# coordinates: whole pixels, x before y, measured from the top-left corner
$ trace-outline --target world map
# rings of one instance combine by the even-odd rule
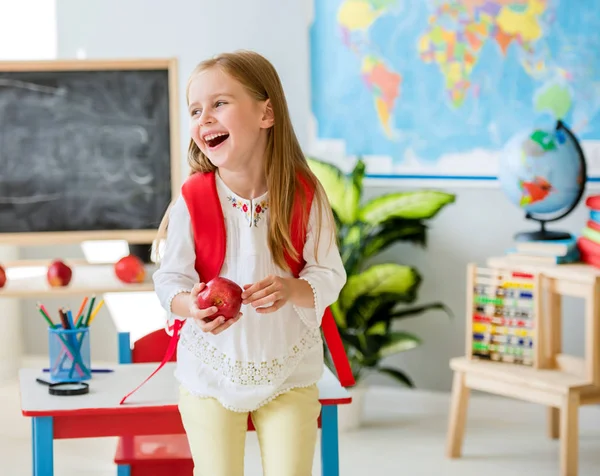
[[[517,133],[553,124],[560,118],[580,139],[594,145],[600,138],[600,17],[595,13],[594,1],[546,0],[320,0],[315,2],[314,21],[311,32],[311,87],[316,141],[343,141],[346,154],[373,159],[367,168],[370,174],[432,176],[486,176],[497,174],[497,152]]]

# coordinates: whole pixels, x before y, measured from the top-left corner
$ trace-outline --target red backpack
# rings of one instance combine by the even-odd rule
[[[224,218],[217,191],[214,172],[192,174],[182,186],[182,193],[189,211],[194,232],[194,240],[196,252],[195,268],[204,283],[218,276],[224,261],[226,250],[226,232]],[[345,387],[353,386],[355,382],[347,356],[336,324],[332,312],[328,306],[323,315],[321,326],[325,340],[330,352],[341,385]],[[306,232],[303,226],[302,214],[311,207],[314,192],[300,176],[300,182],[304,192],[305,202],[303,203],[298,193],[294,202],[291,224],[291,237],[293,245],[301,261],[296,261],[286,252],[286,260],[296,278],[306,263],[302,258]],[[186,321],[176,320],[170,329],[173,333],[162,361],[154,372],[135,389],[121,400],[121,404],[164,366],[172,357],[176,349],[180,331]]]

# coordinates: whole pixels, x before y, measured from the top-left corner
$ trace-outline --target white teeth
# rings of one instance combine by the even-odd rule
[[[218,137],[228,135],[227,133],[218,133],[214,134],[209,134],[205,136],[204,135],[204,140],[207,141],[212,140]]]

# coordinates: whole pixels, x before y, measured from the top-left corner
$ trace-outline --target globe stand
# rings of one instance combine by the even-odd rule
[[[535,220],[540,222],[541,227],[539,231],[521,232],[517,233],[514,237],[515,241],[519,242],[534,241],[544,241],[563,240],[567,240],[572,239],[573,235],[567,232],[561,231],[550,231],[545,228],[545,221]],[[528,216],[527,218],[534,220],[534,218]]]

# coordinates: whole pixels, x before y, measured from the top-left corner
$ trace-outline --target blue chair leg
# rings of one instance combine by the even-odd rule
[[[118,337],[118,355],[120,364],[132,364],[132,357],[130,337],[130,332],[119,332]],[[130,465],[117,465],[117,476],[130,476],[131,470]]]
[[[117,476],[130,476],[130,466],[128,465],[118,465],[117,468]]]
[[[130,338],[130,332],[118,332],[118,359],[120,364],[128,364],[132,363],[132,356]]]
[[[338,431],[338,418],[337,405],[328,405],[322,407],[321,420],[321,425],[322,429],[321,436],[321,452],[322,476],[339,476],[339,454]]]
[[[32,456],[33,476],[54,476],[53,465],[53,421],[52,417],[32,417]]]

